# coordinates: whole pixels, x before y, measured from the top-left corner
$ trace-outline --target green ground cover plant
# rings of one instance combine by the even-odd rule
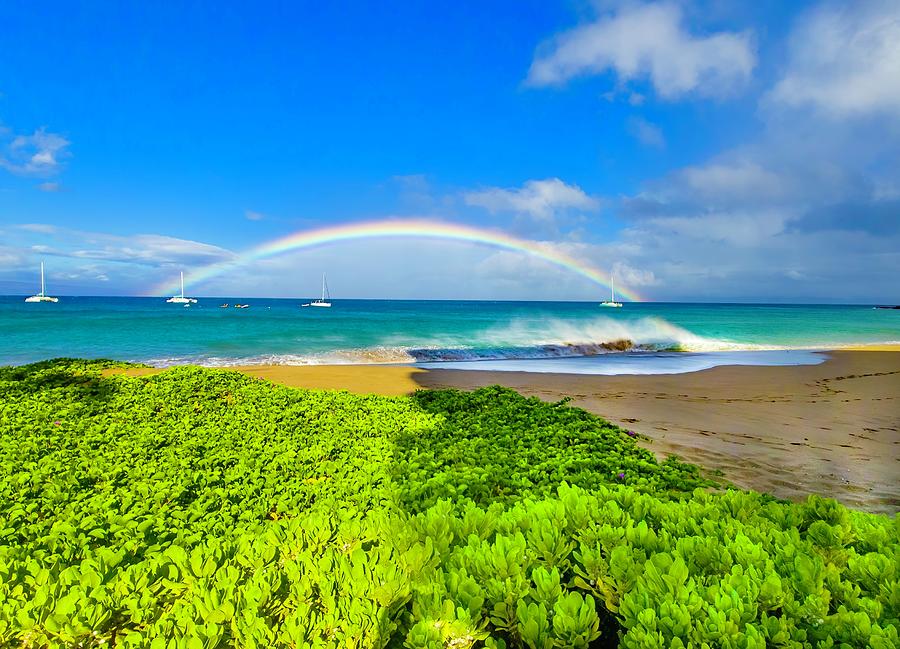
[[[423,392],[406,399],[290,389],[231,372],[185,367],[141,379],[99,375],[110,363],[64,360],[0,370],[0,647],[400,647],[417,648],[688,647],[898,647],[900,520],[846,509],[834,501],[813,497],[803,504],[784,503],[753,492],[720,489],[692,466],[673,460],[658,464],[627,432],[566,404],[547,404],[504,389]]]

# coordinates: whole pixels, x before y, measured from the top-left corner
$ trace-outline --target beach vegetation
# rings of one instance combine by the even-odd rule
[[[495,386],[473,392],[437,391],[393,398],[288,388],[233,372],[188,367],[140,378],[101,375],[109,363],[63,360],[0,370],[0,646],[170,648],[259,647],[403,647],[417,649],[604,647],[826,648],[900,646],[900,519],[860,512],[816,495],[799,504],[721,485],[676,458],[659,463],[628,432],[564,403],[544,403]]]

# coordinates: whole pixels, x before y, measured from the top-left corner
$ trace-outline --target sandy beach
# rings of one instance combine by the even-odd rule
[[[466,389],[498,383],[550,401],[571,395],[574,404],[648,437],[647,447],[660,457],[673,454],[709,469],[722,471],[725,479],[740,487],[764,491],[783,498],[801,499],[812,493],[833,497],[851,507],[893,514],[900,509],[900,354],[890,351],[841,351],[829,353],[826,362],[813,366],[765,367],[719,367],[689,374],[645,376],[588,376],[438,371],[415,376],[424,388],[451,387]]]
[[[744,366],[721,367],[685,374],[638,376],[631,375],[609,376],[420,369],[400,366],[253,366],[234,369],[290,386],[394,395],[406,394],[421,388],[453,388],[470,389],[497,383],[552,402],[570,396],[573,404],[646,436],[646,446],[661,458],[673,453],[708,470],[720,470],[732,484],[791,499],[801,499],[812,493],[833,497],[848,505],[869,511],[895,513],[900,508],[900,356],[893,348],[829,352],[821,365],[776,367]],[[129,370],[130,375],[153,373],[160,370]]]

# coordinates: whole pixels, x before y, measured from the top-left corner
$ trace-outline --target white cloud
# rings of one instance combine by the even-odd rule
[[[823,147],[823,140],[836,137],[841,144],[848,140],[832,128],[819,131],[814,143],[805,145],[776,130],[739,152],[723,155],[705,164],[687,167],[648,184],[639,196],[623,200],[623,215],[634,218],[622,234],[622,261],[653,272],[666,299],[760,300],[787,299],[832,301],[844,299],[893,302],[899,299],[893,269],[900,261],[900,201],[886,188],[879,194],[868,180],[870,142],[863,138],[822,160],[820,152],[838,148],[835,142]],[[898,178],[897,166],[882,167],[884,178]]]
[[[104,282],[109,282],[110,278],[102,265],[94,264],[88,264],[75,267],[68,271],[61,274],[61,277],[71,281]]]
[[[716,161],[704,165],[687,167],[675,174],[677,180],[683,181],[684,189],[695,197],[712,198],[726,198],[731,202],[750,199],[764,195],[767,200],[781,196],[786,190],[785,181],[776,174],[764,168],[756,161],[739,159],[731,161]]]
[[[836,118],[868,115],[877,113],[896,118],[900,117],[900,3],[895,0],[874,0],[844,4],[829,3],[816,8],[804,16],[791,36],[788,63],[783,76],[766,98],[767,105],[812,108],[821,113]]]
[[[60,135],[47,132],[44,128],[40,128],[31,135],[19,135],[14,137],[10,143],[5,146],[5,155],[0,155],[0,165],[9,171],[18,174],[40,176],[50,176],[59,171],[63,161],[70,155],[68,148],[70,142]]]
[[[31,244],[27,247],[34,252],[62,257],[131,263],[147,266],[201,265],[232,260],[236,256],[233,252],[215,245],[156,234],[141,234],[130,236],[122,236],[63,228],[47,224],[23,224],[14,227],[18,230],[29,233],[44,235],[44,242]]]
[[[154,266],[181,264],[199,265],[231,260],[235,257],[234,253],[220,247],[204,243],[161,235],[145,234],[129,237],[121,237],[109,235],[94,235],[88,243],[99,242],[101,246],[73,250],[65,255],[79,258],[139,263]]]
[[[85,231],[44,224],[26,224],[10,226],[2,237],[8,251],[16,252],[15,264],[0,264],[0,286],[9,291],[22,291],[24,286],[32,286],[39,261],[46,261],[48,276],[61,281],[58,290],[62,295],[76,290],[80,294],[144,294],[153,286],[177,276],[178,270],[190,271],[207,265],[235,260],[236,255],[229,250],[211,244],[155,234],[142,234],[127,236]],[[5,250],[0,245],[0,262]]]
[[[896,119],[900,114],[900,35],[900,3],[890,2],[825,3],[802,17],[788,38],[790,53],[782,76],[764,97],[759,131],[734,149],[644,183],[640,192],[623,200],[621,215],[632,221],[621,234],[619,260],[652,272],[658,281],[654,296],[669,300],[771,300],[896,302],[900,297],[894,276],[900,264],[900,134]]]
[[[504,293],[521,294],[524,288],[531,287],[533,292],[529,299],[564,299],[562,295],[573,295],[580,299],[605,299],[608,289],[600,289],[597,284],[586,283],[581,276],[560,269],[548,264],[545,260],[512,252],[500,251],[491,255],[478,264],[475,270],[489,281],[499,280],[503,283],[497,285]],[[621,288],[633,289],[659,284],[655,274],[649,267],[623,261],[623,257],[632,255],[641,248],[618,241],[604,244],[581,242],[540,241],[541,247],[578,260],[584,265],[600,271],[604,275],[611,272],[615,279],[617,290]]]
[[[10,246],[0,245],[0,269],[12,268],[23,265],[26,259],[26,254],[22,249]]]
[[[612,273],[618,282],[632,288],[642,286],[651,286],[657,284],[657,278],[652,270],[637,268],[624,262],[616,262],[613,266]]]
[[[797,227],[797,214],[772,209],[758,212],[752,211],[642,220],[624,232],[624,240],[636,244],[626,262],[651,270],[659,281],[656,295],[668,300],[751,300],[794,299],[824,301],[854,301],[895,302],[900,296],[892,277],[900,260],[898,231],[891,234],[848,229],[853,227],[850,221],[826,229],[810,230]]]
[[[734,154],[719,157],[704,164],[684,167],[656,180],[647,182],[642,190],[634,196],[623,198],[622,203],[627,215],[633,218],[655,218],[670,217],[677,219],[705,216],[715,219],[723,214],[740,213],[746,214],[750,209],[767,209],[774,205],[783,206],[792,195],[803,192],[796,175],[782,169],[777,173],[766,168],[753,159]]]
[[[575,77],[615,72],[621,82],[648,79],[662,98],[673,100],[691,94],[717,97],[730,93],[749,79],[755,66],[756,58],[750,33],[720,32],[708,35],[690,33],[684,27],[681,7],[673,2],[627,3],[613,12],[600,15],[595,21],[562,33],[545,47],[545,52],[535,57],[526,80],[530,85],[541,86],[562,84]]]
[[[627,128],[630,134],[638,140],[643,145],[662,149],[665,145],[665,138],[660,128],[654,124],[640,117],[631,117],[627,123]]]
[[[725,244],[736,247],[750,247],[763,245],[772,237],[784,232],[786,225],[793,215],[777,210],[761,211],[732,211],[698,215],[663,217],[652,219],[648,222],[648,227],[652,227],[659,233],[664,233],[673,240],[689,239],[712,244]]]
[[[540,220],[550,220],[557,212],[571,209],[584,210],[596,210],[599,206],[599,200],[585,193],[578,185],[569,185],[556,177],[542,180],[529,180],[520,188],[509,189],[494,187],[476,191],[465,192],[462,197],[467,205],[481,207],[493,213],[506,212],[525,214]]]
[[[22,230],[41,233],[50,234],[54,233],[58,231],[58,227],[48,224],[42,224],[34,223],[32,224],[22,224],[16,227]]]

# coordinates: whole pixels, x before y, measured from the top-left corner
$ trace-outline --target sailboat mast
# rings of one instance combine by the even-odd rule
[[[614,276],[611,275],[611,302],[615,302],[614,283]]]
[[[41,262],[41,291],[40,295],[43,297],[45,294],[44,267],[44,263],[42,262]]]
[[[183,271],[180,272],[181,282],[181,292],[180,297],[184,298],[184,288],[183,275]]]
[[[326,278],[325,273],[323,273],[322,288],[322,295],[321,299],[324,303],[325,299],[326,283]]]

